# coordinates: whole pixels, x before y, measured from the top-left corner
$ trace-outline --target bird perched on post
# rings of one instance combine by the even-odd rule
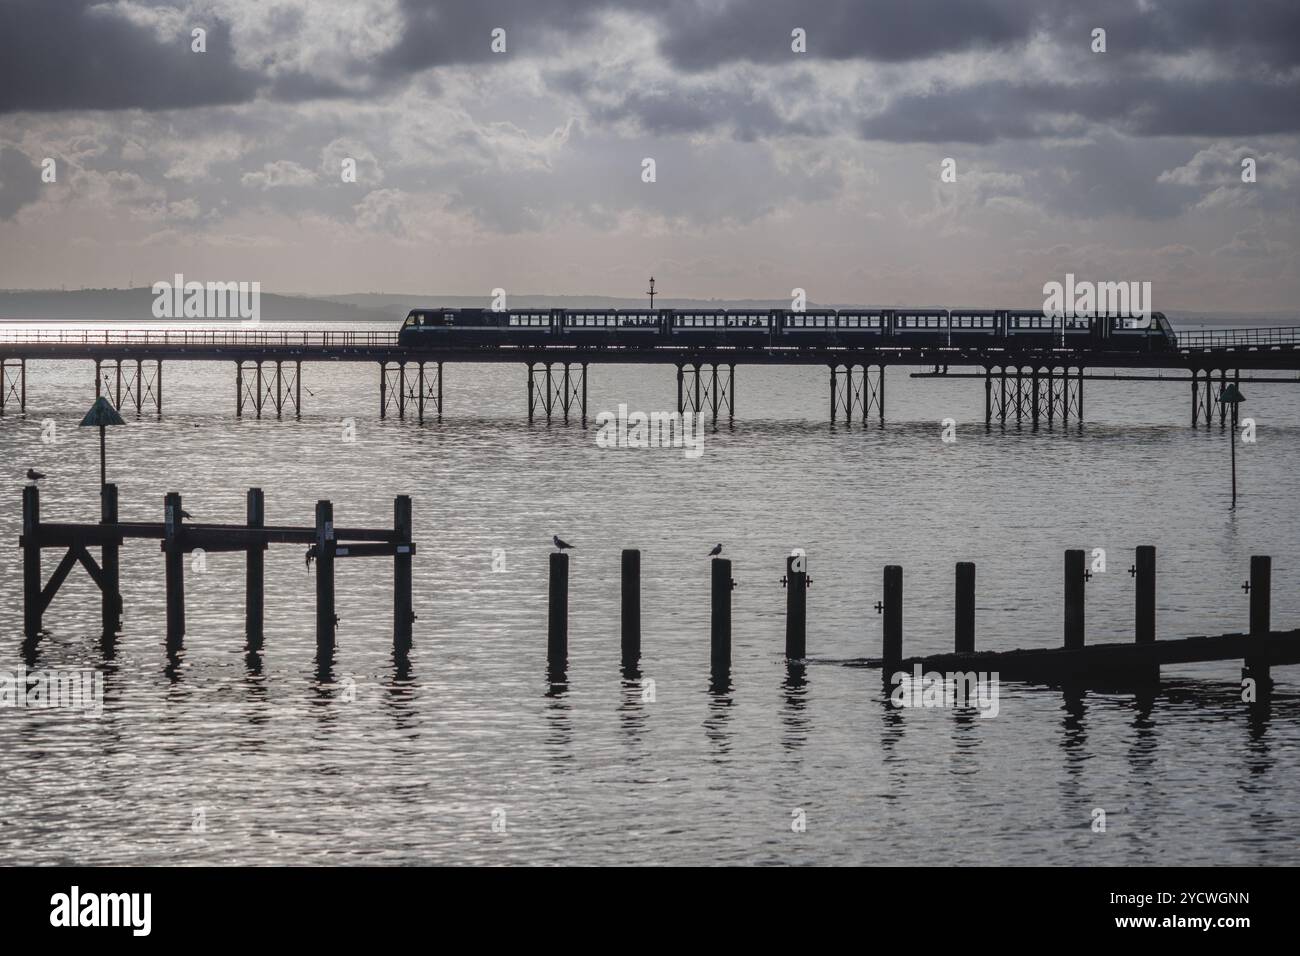
[[[566,549],[571,549],[575,547],[561,539],[556,535],[553,535],[553,541],[556,548],[562,552]]]
[[[188,520],[192,520],[193,516],[186,510],[182,508],[181,513],[182,518]]]
[[[723,547],[722,543],[718,543],[708,554],[708,556],[713,557],[720,555]]]
[[[31,481],[36,482],[46,477],[46,475],[29,468],[26,473],[27,479]]]

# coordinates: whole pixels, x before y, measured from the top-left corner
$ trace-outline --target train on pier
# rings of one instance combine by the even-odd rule
[[[1079,314],[1062,316],[1032,310],[848,309],[773,310],[697,309],[643,310],[585,309],[442,309],[411,309],[401,329],[398,344],[409,348],[574,346],[628,349],[664,347],[759,349],[857,348],[1058,348],[1109,351],[1169,351],[1177,348],[1176,337],[1163,313],[1152,313],[1148,318],[1120,315]]]

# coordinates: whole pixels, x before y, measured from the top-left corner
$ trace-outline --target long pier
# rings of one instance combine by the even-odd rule
[[[996,346],[886,345],[875,347],[702,347],[665,343],[643,346],[515,343],[506,332],[499,344],[432,348],[402,346],[397,331],[276,331],[260,329],[138,330],[0,332],[0,414],[11,408],[27,411],[27,364],[45,360],[94,362],[95,396],[106,395],[119,410],[162,415],[164,362],[220,362],[232,364],[236,416],[301,416],[304,364],[327,362],[370,363],[377,371],[379,417],[441,418],[444,408],[443,368],[446,364],[514,363],[525,367],[528,417],[588,419],[587,368],[594,364],[662,364],[676,368],[677,410],[733,419],[736,411],[735,368],[740,365],[825,366],[828,370],[831,421],[885,421],[884,369],[892,365],[931,366],[928,378],[980,377],[985,380],[985,421],[1080,422],[1083,417],[1083,381],[1099,378],[1088,369],[1153,369],[1187,373],[1170,379],[1192,387],[1192,424],[1210,423],[1217,405],[1221,425],[1226,415],[1215,395],[1244,371],[1300,371],[1300,328],[1262,328],[1179,333],[1176,347],[1162,352],[1002,343]]]

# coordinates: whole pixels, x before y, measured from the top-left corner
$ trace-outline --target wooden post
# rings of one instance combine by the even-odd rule
[[[569,556],[561,551],[550,553],[549,566],[548,638],[547,647],[548,673],[552,681],[562,681],[567,670],[567,629]]]
[[[264,543],[250,543],[246,551],[246,597],[245,608],[247,648],[249,652],[258,652],[263,648],[264,630]],[[265,528],[264,494],[260,488],[249,488],[246,498],[246,512],[247,526],[250,530]]]
[[[785,657],[789,660],[803,660],[806,656],[806,594],[807,582],[806,557],[790,555],[786,557],[786,573],[784,581],[787,591],[786,646]],[[803,570],[794,570],[797,561],[803,565]]]
[[[621,657],[623,669],[633,670],[638,667],[640,655],[641,629],[641,587],[640,580],[641,552],[637,549],[623,549],[622,554],[622,605],[621,628]]]
[[[401,494],[394,499],[394,527],[396,542],[394,561],[394,649],[399,655],[408,652],[412,643],[412,628],[414,617],[412,591],[412,516],[411,497]]]
[[[1250,560],[1249,605],[1249,635],[1252,640],[1262,638],[1269,633],[1271,626],[1271,556],[1252,555]],[[1267,693],[1272,687],[1270,662],[1266,654],[1248,653],[1245,658],[1243,676],[1255,679],[1258,690]],[[1248,649],[1256,641],[1248,640]]]
[[[122,600],[120,590],[119,544],[114,541],[104,543],[101,548],[101,565],[102,573],[101,598],[102,636],[111,640],[121,629]],[[118,490],[116,484],[106,484],[101,487],[101,525],[116,525],[118,521]]]
[[[23,489],[23,527],[22,536],[23,558],[23,583],[24,635],[29,640],[36,640],[42,629],[42,587],[39,492],[35,485],[28,485]]]
[[[165,496],[164,538],[166,598],[166,638],[169,651],[181,647],[185,631],[184,585],[184,544],[182,526],[182,502],[180,494],[173,492]]]
[[[1084,648],[1084,624],[1085,552],[1081,549],[1070,549],[1065,552],[1064,569],[1064,647],[1069,648]],[[1049,409],[1049,423],[1052,417]]]
[[[960,653],[973,653],[975,648],[975,590],[976,568],[974,562],[957,562],[956,567],[955,632],[955,652]]]
[[[730,560],[715,556],[711,563],[711,672],[716,681],[729,674],[731,661],[731,593],[733,586]]]
[[[1156,549],[1152,546],[1139,546],[1136,550],[1136,558],[1134,567],[1136,586],[1135,621],[1135,643],[1143,644],[1155,642],[1156,600]]]
[[[316,551],[316,634],[318,662],[331,658],[335,645],[335,633],[338,620],[335,611],[335,593],[334,570],[336,543],[334,536],[332,503],[327,500],[318,500],[315,511]]]
[[[882,676],[887,685],[891,682],[893,671],[902,660],[902,566],[891,565],[884,568],[882,609],[883,613],[883,628],[882,655],[884,662],[882,669]]]

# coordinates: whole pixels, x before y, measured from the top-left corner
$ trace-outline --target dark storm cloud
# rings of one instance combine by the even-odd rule
[[[1272,83],[1252,79],[1208,82],[1175,81],[1130,77],[1092,83],[1025,85],[1002,82],[897,97],[881,112],[861,122],[860,134],[867,139],[901,142],[955,142],[988,143],[1004,137],[1011,139],[1082,132],[1082,122],[1101,123],[1135,136],[1185,135],[1214,136],[1285,133],[1300,130],[1300,81]]]
[[[815,57],[899,62],[970,49],[1005,46],[1026,40],[1034,30],[1042,4],[1031,0],[908,0],[902,3],[895,0],[766,0],[755,2],[706,3],[683,0],[662,7],[661,19],[666,32],[660,48],[673,63],[688,70],[705,70],[733,60],[788,61],[791,54],[791,30],[797,26],[807,31],[808,53]]]
[[[260,78],[234,65],[227,24],[210,17],[194,25],[207,29],[207,53],[192,53],[188,35],[170,43],[161,43],[151,30],[94,7],[92,0],[6,0],[0,4],[0,113],[22,110],[43,111],[138,108],[163,109],[241,102],[254,96]]]
[[[11,147],[0,148],[0,221],[12,218],[23,206],[35,201],[40,193],[41,185],[40,172],[24,153]]]
[[[519,56],[535,55],[556,42],[575,41],[593,25],[597,16],[606,8],[631,7],[637,4],[613,4],[580,0],[475,0],[471,2],[416,0],[402,0],[403,27],[399,41],[380,57],[376,70],[383,75],[408,74],[439,65],[478,62],[497,56],[491,49],[492,30],[499,28],[506,30],[507,54]]]

